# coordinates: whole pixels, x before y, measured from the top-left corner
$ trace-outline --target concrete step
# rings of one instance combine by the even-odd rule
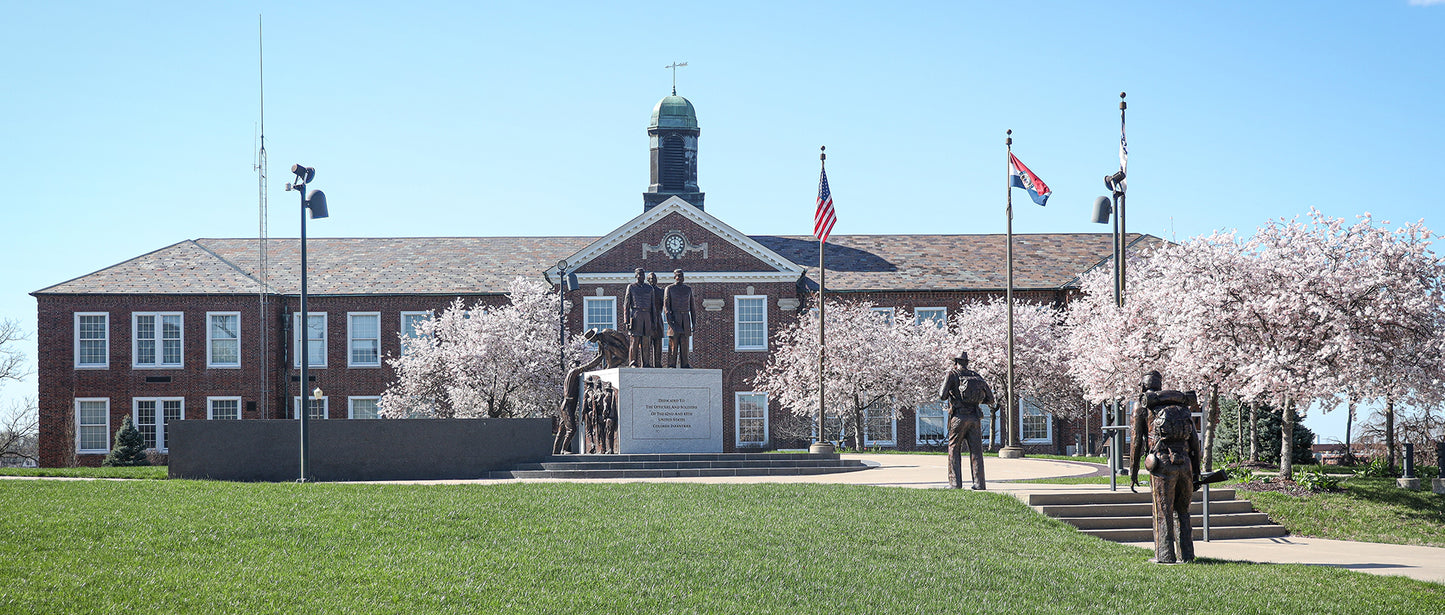
[[[1284,536],[1288,533],[1283,526],[1269,524],[1219,527],[1211,523],[1210,540],[1223,539],[1264,538]],[[1080,531],[1089,535],[1116,542],[1151,542],[1154,540],[1152,527],[1144,529],[1089,529]],[[1195,540],[1203,540],[1203,530],[1196,519],[1192,533]]]
[[[1036,510],[1048,516],[1061,519],[1067,517],[1116,517],[1133,516],[1152,517],[1152,503],[1146,501],[1141,503],[1113,504],[1084,504],[1033,506]],[[1215,501],[1211,499],[1210,506],[1211,514],[1225,514],[1253,512],[1252,503],[1242,500]],[[1190,511],[1194,514],[1202,513],[1202,501],[1196,501],[1191,504]]]
[[[1136,493],[1128,491],[1126,484],[1118,491],[1094,491],[1031,493],[1027,495],[1026,504],[1032,506],[1061,505],[1106,504],[1152,503],[1152,497],[1147,487]],[[1211,488],[1209,496],[1211,502],[1235,499],[1235,490],[1231,488]],[[1203,492],[1200,490],[1193,493],[1193,501],[1200,502],[1203,498]]]
[[[1085,530],[1102,529],[1152,529],[1152,516],[1124,516],[1120,517],[1059,517],[1058,519],[1074,527]],[[1212,528],[1235,526],[1263,525],[1272,523],[1265,513],[1256,512],[1236,513],[1217,513],[1211,505],[1210,523]],[[1192,523],[1202,527],[1203,519],[1202,513],[1193,518]]]
[[[581,469],[559,470],[515,470],[507,472],[493,472],[491,478],[536,478],[569,479],[650,478],[686,477],[768,476],[799,475],[810,475],[857,471],[867,469],[867,465],[859,464],[855,466],[801,467],[783,467],[759,466],[732,468],[685,468],[663,469]]]

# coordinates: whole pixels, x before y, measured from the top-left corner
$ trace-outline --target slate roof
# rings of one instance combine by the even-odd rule
[[[516,276],[539,277],[549,266],[591,244],[596,237],[453,237],[445,238],[308,238],[309,293],[317,295],[460,295],[501,293]],[[1003,289],[1006,284],[1004,235],[833,235],[827,249],[829,291],[939,291]],[[243,294],[259,292],[257,239],[190,239],[33,293],[40,294]],[[1015,289],[1054,289],[1072,285],[1079,274],[1105,261],[1111,255],[1111,235],[1106,233],[1015,234]],[[269,239],[269,282],[274,293],[299,293],[299,240]],[[751,238],[813,273],[817,265],[817,243],[804,236],[763,236]],[[1160,241],[1149,235],[1130,234],[1132,245]]]

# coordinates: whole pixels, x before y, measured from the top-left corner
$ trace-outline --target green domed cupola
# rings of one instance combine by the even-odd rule
[[[654,108],[647,131],[650,138],[650,186],[644,194],[644,212],[673,196],[677,196],[703,210],[704,195],[697,186],[697,160],[699,129],[695,110],[691,102],[675,93],[675,89],[673,94],[663,98]]]
[[[685,128],[698,129],[695,110],[691,102],[685,98],[674,94],[666,97],[657,103],[652,114],[649,129],[658,128]]]

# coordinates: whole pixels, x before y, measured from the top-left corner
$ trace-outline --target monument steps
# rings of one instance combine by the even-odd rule
[[[1108,491],[1087,491],[1089,492],[1033,493],[1026,496],[1025,503],[1041,513],[1076,527],[1082,532],[1106,540],[1121,542],[1147,542],[1153,540],[1152,504],[1150,492]],[[1285,528],[1271,522],[1266,514],[1255,511],[1250,501],[1235,499],[1235,490],[1227,488],[1210,489],[1210,539],[1278,537],[1288,535]],[[1191,507],[1194,538],[1203,538],[1203,491],[1194,492]]]
[[[493,472],[493,478],[602,479],[633,478],[760,476],[809,475],[856,471],[869,468],[862,461],[841,459],[837,454],[724,453],[706,454],[691,453],[687,454],[554,455],[541,462],[520,465],[508,471]]]

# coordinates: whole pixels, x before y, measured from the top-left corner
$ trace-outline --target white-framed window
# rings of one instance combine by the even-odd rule
[[[308,398],[310,411],[309,417],[311,420],[326,419],[329,417],[329,397],[324,396],[319,398]],[[299,396],[293,396],[292,419],[299,419],[299,414],[295,411],[300,407],[301,401]]]
[[[147,449],[153,449],[159,452],[164,452],[168,450],[166,431],[168,422],[182,420],[184,416],[184,398],[133,398],[133,418],[135,426],[142,436]]]
[[[616,298],[611,296],[589,296],[584,298],[584,315],[583,332],[593,329],[601,330],[606,329],[616,329]]]
[[[242,397],[207,397],[207,416],[208,420],[239,420],[242,418],[241,411]]]
[[[1019,418],[1021,424],[1020,431],[1021,444],[1045,444],[1052,443],[1052,417],[1025,398],[1019,398],[1019,405],[1020,409]]]
[[[109,420],[110,398],[76,398],[75,404],[77,428],[76,433],[76,445],[78,453],[105,453],[109,451],[110,439]]]
[[[735,341],[735,351],[749,351],[768,350],[767,296],[761,295],[739,295],[734,297]]]
[[[207,312],[207,368],[237,368],[241,367],[240,354],[240,312]]]
[[[923,445],[947,445],[947,438],[948,406],[943,400],[924,404],[917,407],[915,411],[915,424],[916,444]]]
[[[735,441],[737,446],[766,446],[769,437],[768,428],[768,394],[764,392],[736,392],[735,397]]]
[[[895,308],[891,307],[875,307],[870,310],[886,323],[890,325],[893,323],[895,315]]]
[[[379,397],[375,396],[352,396],[348,398],[348,419],[374,419],[378,418],[378,407]]]
[[[306,334],[309,367],[316,367],[325,368],[327,364],[326,350],[327,344],[327,314],[323,312],[310,312],[307,319]],[[300,315],[293,312],[293,366],[299,368],[301,351],[300,344],[301,336]]]
[[[942,328],[946,326],[947,322],[947,307],[921,307],[914,310],[914,321],[916,325],[919,324],[930,323],[937,327]]]
[[[864,418],[864,446],[896,446],[896,418],[893,409],[885,403],[880,403],[865,409]]]
[[[380,312],[367,312],[365,313],[348,313],[348,367],[381,367],[380,346]]]
[[[183,363],[183,315],[179,312],[134,312],[132,316],[133,320],[133,368],[181,368]]]
[[[77,312],[74,316],[75,341],[75,368],[80,369],[108,369],[109,365],[108,312]]]
[[[419,339],[423,336],[417,331],[417,326],[423,322],[429,320],[433,317],[433,313],[429,311],[404,311],[400,313],[400,335],[403,340],[410,339]],[[406,355],[406,343],[403,341],[400,354]]]

